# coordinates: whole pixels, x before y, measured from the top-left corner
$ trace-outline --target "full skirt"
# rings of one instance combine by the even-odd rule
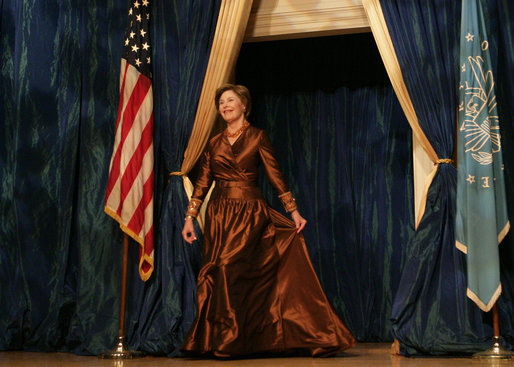
[[[232,188],[227,192],[215,191],[207,209],[203,254],[203,265],[198,275],[197,290],[197,315],[181,349],[187,354],[208,355],[219,357],[232,357],[265,354],[326,356],[348,348],[356,344],[355,339],[333,310],[320,284],[309,257],[303,235],[297,233],[293,222],[268,206],[257,186],[255,188],[244,188],[245,192]]]

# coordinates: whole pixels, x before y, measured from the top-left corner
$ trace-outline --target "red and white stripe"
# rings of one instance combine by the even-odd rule
[[[154,262],[153,203],[154,169],[153,134],[153,97],[151,80],[142,74],[122,58],[120,81],[120,97],[113,154],[111,160],[109,177],[106,191],[105,212],[119,222],[121,229],[140,244],[140,256],[139,271],[142,279],[147,281],[153,270]]]

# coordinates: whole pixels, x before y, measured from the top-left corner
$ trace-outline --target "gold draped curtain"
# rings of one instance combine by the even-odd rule
[[[181,171],[172,173],[182,175],[184,180],[184,187],[189,198],[192,194],[193,186],[187,175],[201,155],[211,133],[217,114],[213,101],[215,91],[219,86],[228,81],[233,71],[243,40],[253,0],[222,0],[210,56],[194,122],[192,133],[184,155]],[[375,40],[393,87],[413,132],[415,138],[434,165],[427,178],[423,196],[419,210],[416,214],[416,229],[419,224],[425,209],[427,193],[438,166],[441,162],[435,151],[426,137],[420,126],[406,87],[380,4],[379,0],[362,0],[363,5]],[[200,225],[203,229],[203,218],[206,205],[203,205],[199,218]]]
[[[439,163],[447,163],[446,160],[440,160],[421,128],[405,84],[400,67],[381,7],[379,0],[362,0],[363,5],[374,37],[382,59],[393,87],[415,137],[429,158],[435,165],[427,177],[423,195],[418,213],[416,213],[416,229],[425,211],[427,193],[438,167]]]
[[[184,154],[184,158],[180,172],[174,172],[170,174],[183,176],[185,191],[190,199],[193,191],[193,186],[187,175],[200,157],[209,138],[213,126],[216,120],[217,112],[214,105],[214,94],[217,88],[228,81],[235,66],[243,40],[253,0],[222,0],[210,55],[195,118],[192,133]],[[206,205],[202,205],[202,209],[199,214],[198,221],[202,229]],[[210,191],[205,200],[209,201]]]

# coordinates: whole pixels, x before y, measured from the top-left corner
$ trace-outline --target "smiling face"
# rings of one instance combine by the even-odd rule
[[[246,112],[246,107],[241,100],[241,98],[232,90],[226,90],[221,96],[219,100],[219,112],[223,119],[228,123],[234,122],[240,120],[244,120],[245,110]]]

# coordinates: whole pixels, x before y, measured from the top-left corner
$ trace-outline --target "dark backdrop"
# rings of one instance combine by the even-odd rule
[[[102,212],[118,102],[119,68],[128,3],[124,0],[53,2],[38,0],[0,0],[0,173],[0,350],[69,351],[86,354],[97,354],[112,347],[117,333],[122,235],[116,223]],[[333,305],[360,341],[392,340],[389,320],[392,303],[406,259],[406,244],[413,234],[412,175],[410,132],[383,70],[370,34],[244,45],[238,67],[237,80],[249,86],[254,95],[255,109],[250,122],[268,130],[287,178],[309,223],[305,233],[313,263]],[[194,314],[194,277],[199,261],[199,248],[184,246],[179,234],[186,201],[179,178],[167,179],[168,171],[178,171],[192,126],[220,1],[155,1],[152,10],[155,109],[156,185],[156,267],[153,277],[144,285],[137,276],[137,246],[131,246],[126,334],[130,346],[152,353],[174,355]],[[513,177],[513,100],[512,1],[489,0],[492,35],[497,48],[498,96],[503,121],[504,157],[511,219],[514,213]],[[512,341],[513,236],[511,231],[501,248],[502,262],[504,336]],[[263,187],[272,205],[280,207],[269,187]],[[485,332],[491,334],[490,320],[484,316]]]
[[[336,310],[359,340],[376,341],[391,341],[389,318],[393,296],[396,290],[405,253],[404,246],[414,231],[411,131],[393,91],[371,34],[360,34],[343,36],[249,44],[243,46],[237,67],[237,81],[248,85],[253,97],[253,109],[249,122],[267,130],[274,144],[277,155],[303,216],[308,220],[305,235],[308,248],[321,281]],[[268,185],[264,185],[268,199],[278,210],[281,204]]]

